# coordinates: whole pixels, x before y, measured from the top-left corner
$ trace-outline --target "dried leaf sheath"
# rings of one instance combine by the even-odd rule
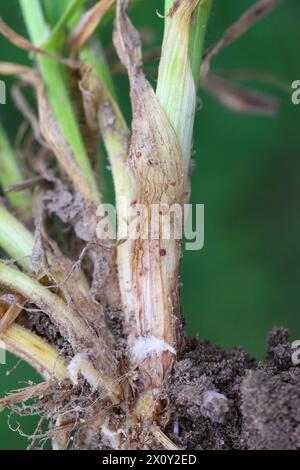
[[[113,4],[115,0],[101,0],[95,4],[92,8],[85,13],[74,31],[71,36],[71,44],[72,54],[75,55],[83,46],[87,41],[99,24],[102,18],[107,12]]]
[[[130,361],[134,364],[139,363],[141,385],[145,390],[159,388],[173,364],[174,354],[171,348],[176,348],[181,331],[179,318],[178,281],[177,277],[181,243],[173,238],[163,241],[161,221],[156,221],[157,239],[142,239],[129,232],[127,242],[119,247],[118,264],[122,297],[128,331],[130,327],[129,349],[132,353]],[[152,88],[146,79],[141,69],[141,54],[139,37],[129,20],[125,11],[128,2],[118,2],[114,42],[121,60],[127,68],[130,82],[133,119],[130,152],[126,162],[128,175],[131,181],[131,192],[123,202],[129,210],[142,203],[148,211],[140,223],[141,227],[147,227],[150,235],[151,227],[151,205],[180,203],[183,199],[184,191],[181,147],[177,137],[158,101]]]

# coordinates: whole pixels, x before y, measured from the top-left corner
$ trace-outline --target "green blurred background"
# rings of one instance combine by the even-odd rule
[[[188,333],[213,341],[227,348],[240,345],[258,358],[263,359],[267,332],[274,324],[289,327],[293,338],[300,338],[300,297],[299,293],[300,235],[299,203],[300,199],[300,106],[292,105],[290,92],[283,92],[272,86],[251,82],[256,88],[270,92],[282,99],[280,113],[274,118],[237,115],[221,107],[210,97],[201,91],[202,107],[197,114],[195,129],[195,166],[192,176],[192,203],[205,203],[205,248],[199,252],[191,251],[185,253],[182,268],[182,301]],[[270,72],[275,76],[283,78],[289,86],[296,79],[300,80],[299,46],[300,42],[300,0],[286,0],[279,8],[223,53],[214,63],[214,69],[234,71],[243,69],[262,72]],[[254,2],[253,0],[215,0],[206,43],[211,44],[222,35],[226,27]],[[161,43],[163,22],[155,12],[163,12],[163,0],[144,1],[133,10],[131,16],[137,27],[153,31],[156,47]],[[36,374],[25,364],[9,355],[7,366],[0,366],[0,396],[11,389],[21,387],[25,380],[38,380]],[[21,449],[26,447],[28,441],[8,429],[6,412],[0,413],[0,449]],[[1,1],[0,16],[19,33],[26,34],[17,0]],[[8,105],[0,107],[1,120],[13,140],[22,119],[8,95]],[[30,63],[29,56],[0,38],[1,61]],[[130,118],[127,78],[121,76],[116,78],[117,91],[126,114]],[[17,422],[21,422],[22,430],[31,433],[36,420],[11,417],[11,425],[17,428]],[[98,34],[107,46],[111,41],[111,25],[107,24]],[[6,79],[8,91],[13,81]],[[150,78],[155,83],[154,71]],[[7,374],[17,364],[16,370]]]

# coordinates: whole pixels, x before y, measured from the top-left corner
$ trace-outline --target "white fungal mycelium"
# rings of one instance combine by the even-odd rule
[[[147,336],[141,336],[137,338],[132,347],[131,352],[132,363],[140,363],[147,358],[150,354],[159,354],[165,351],[168,351],[175,355],[177,351],[170,345],[156,337],[151,335]]]
[[[93,391],[96,390],[99,385],[100,380],[99,379],[99,373],[95,369],[90,362],[81,355],[77,353],[74,357],[69,364],[67,368],[69,373],[69,377],[74,385],[78,385],[78,377],[80,373],[87,381],[91,387]]]
[[[295,340],[291,345],[292,350],[294,351],[292,354],[292,363],[295,365],[299,365],[300,363],[300,340]]]

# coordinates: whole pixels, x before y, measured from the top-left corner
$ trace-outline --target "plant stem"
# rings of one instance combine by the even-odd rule
[[[141,69],[141,48],[136,31],[127,16],[126,8],[127,2],[118,1],[117,6],[117,13],[115,25],[114,42],[121,61],[128,71],[133,120],[130,151],[123,165],[130,183],[127,188],[127,192],[117,195],[117,199],[123,200],[123,210],[119,211],[119,239],[127,239],[120,245],[118,255],[118,269],[121,293],[126,329],[128,333],[128,355],[130,367],[136,369],[140,390],[137,394],[133,418],[141,421],[155,419],[160,396],[163,385],[168,378],[173,366],[177,349],[180,345],[181,325],[179,312],[178,269],[180,254],[180,240],[175,239],[174,229],[176,216],[172,217],[173,205],[181,203],[184,188],[182,182],[182,153],[176,133]],[[176,52],[188,58],[188,48],[190,17],[194,9],[194,3],[184,0],[188,13],[183,20],[185,42],[181,43]],[[167,37],[163,45],[169,49],[175,46]],[[121,235],[120,227],[128,228],[126,235]],[[163,230],[165,224],[170,228],[169,235]],[[137,224],[132,223],[136,218]]]
[[[200,1],[193,14],[192,21],[190,36],[189,53],[193,76],[196,88],[197,89],[200,83],[199,78],[203,55],[208,22],[211,11],[213,0],[200,0]]]
[[[4,191],[10,186],[24,180],[17,157],[11,146],[9,141],[0,123],[0,184]],[[16,209],[21,218],[26,219],[31,215],[31,205],[32,201],[30,191],[26,190],[20,193],[16,192],[7,193],[7,197],[12,207]]]
[[[55,47],[60,44],[61,36],[64,31],[65,27],[73,23],[81,14],[83,10],[82,8],[87,0],[72,0],[69,2],[62,2],[58,4],[52,0],[44,1],[45,9],[48,18],[53,25],[53,29],[46,43],[44,43],[44,47],[47,49],[50,47]],[[55,11],[53,11],[53,6],[55,6]]]
[[[201,66],[202,56],[204,48],[205,39],[208,22],[212,6],[213,0],[200,0],[193,14],[192,21],[190,36],[190,42],[189,53],[193,75],[196,87],[198,86],[199,80],[199,75]],[[175,0],[165,0],[165,6],[164,10],[165,20],[165,31],[169,21],[168,14]]]
[[[188,170],[191,148],[196,102],[196,88],[193,76],[190,54],[190,44],[196,42],[199,37],[199,29],[192,30],[193,21],[200,22],[202,15],[193,16],[199,0],[183,0],[177,3],[167,21],[160,64],[156,95],[139,70],[140,56],[135,35],[131,25],[127,21],[120,1],[117,11],[115,43],[123,64],[127,67],[130,81],[133,113],[133,134],[131,142],[130,156],[127,160],[127,171],[132,180],[131,200],[127,198],[128,207],[136,207],[140,214],[139,235],[135,236],[135,227],[130,226],[126,243],[120,246],[118,264],[123,307],[129,331],[128,340],[132,366],[136,366],[142,391],[139,395],[134,414],[141,419],[155,419],[157,400],[174,364],[176,352],[180,349],[182,340],[182,327],[179,296],[179,270],[181,251],[181,241],[175,232],[178,219],[182,220],[182,206],[188,191]],[[157,204],[160,208],[160,216],[156,219],[151,211]],[[165,235],[164,228],[169,222],[170,232]],[[177,208],[180,212],[179,216],[173,213]],[[149,228],[148,233],[143,232],[144,227]],[[194,46],[192,57],[196,57]]]
[[[60,380],[68,378],[68,372],[66,366],[59,357],[59,352],[44,340],[29,330],[15,323],[8,328],[0,337],[9,351],[27,362],[33,367],[46,379],[53,377],[53,376]]]
[[[39,66],[46,88],[49,100],[62,132],[69,144],[74,156],[75,161],[81,170],[87,183],[92,191],[92,202],[98,204],[100,201],[100,197],[92,169],[76,119],[73,107],[69,97],[68,90],[65,79],[65,71],[62,65],[48,57],[40,56],[37,58]],[[39,0],[19,0],[25,21],[32,41],[37,46],[46,41],[49,34],[48,28],[43,16],[43,14]],[[50,52],[59,52],[53,46]],[[73,174],[69,173],[71,180]],[[65,168],[67,172],[69,168]]]
[[[212,0],[192,0],[193,9],[190,3],[182,2],[172,16],[165,18],[165,30],[156,93],[160,103],[167,115],[177,134],[182,148],[183,158],[183,168],[185,176],[187,176],[191,150],[196,102],[196,92],[200,70],[205,34]],[[165,0],[165,13],[168,13],[173,4],[173,0]]]
[[[55,25],[60,21],[63,14],[66,10],[67,9],[70,2],[70,0],[62,0],[58,1],[48,0],[42,0],[42,5],[46,15],[47,21],[54,28]],[[73,2],[75,0],[71,0],[73,4]]]
[[[30,270],[30,265],[29,260],[33,250],[34,244],[34,236],[25,227],[22,223],[21,223],[2,206],[0,206],[0,218],[1,222],[0,227],[0,247],[23,268],[28,271]]]

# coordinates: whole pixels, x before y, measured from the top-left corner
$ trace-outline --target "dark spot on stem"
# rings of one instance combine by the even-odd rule
[[[178,9],[180,5],[180,1],[182,0],[176,0],[173,4],[168,13],[167,16],[172,17]]]

